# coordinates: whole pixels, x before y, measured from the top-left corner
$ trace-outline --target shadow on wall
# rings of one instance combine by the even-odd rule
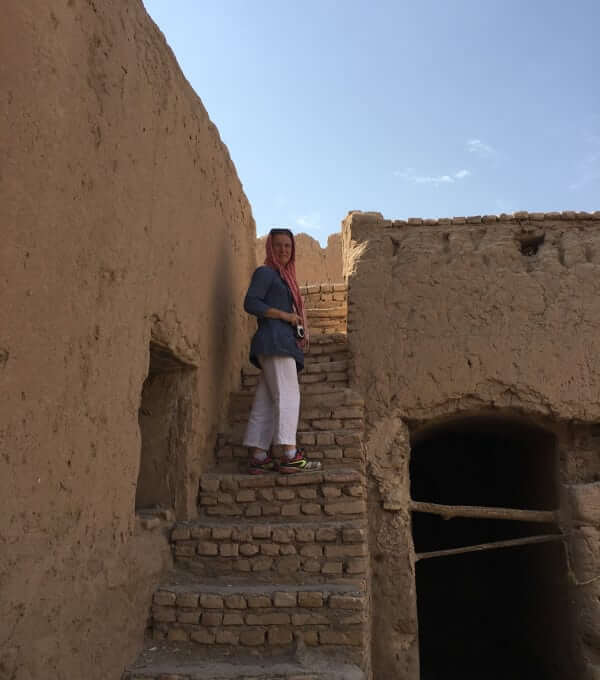
[[[199,474],[213,464],[216,437],[227,410],[230,391],[240,384],[239,368],[248,348],[249,326],[244,315],[239,316],[243,292],[251,273],[246,267],[236,270],[233,264],[229,236],[225,234],[215,245],[211,265],[212,275],[205,279],[204,288],[197,296],[203,300],[202,308],[197,310],[199,335],[197,343],[190,344],[176,313],[154,314],[149,347],[148,373],[143,384],[138,418],[141,437],[141,455],[135,502],[136,511],[172,507],[178,519],[189,519],[196,515]]]
[[[232,370],[231,360],[236,352],[243,352],[242,344],[246,339],[232,334],[231,319],[236,300],[231,282],[235,279],[235,272],[232,271],[231,260],[222,241],[219,248],[211,298],[211,311],[208,317],[213,320],[211,329],[205,329],[210,338],[210,344],[211,350],[209,358],[212,383],[215,389],[211,406],[212,416],[209,422],[211,427],[207,445],[214,445],[218,427],[224,416],[229,394],[227,387],[230,383],[229,379],[224,379]]]

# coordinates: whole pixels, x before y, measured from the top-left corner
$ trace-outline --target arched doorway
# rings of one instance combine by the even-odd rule
[[[421,680],[445,678],[500,680],[561,680],[568,676],[570,650],[564,549],[557,523],[558,494],[556,441],[552,432],[521,420],[495,417],[459,418],[415,432],[411,444],[411,499],[413,539],[415,550]]]

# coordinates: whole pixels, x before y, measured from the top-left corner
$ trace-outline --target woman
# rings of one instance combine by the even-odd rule
[[[296,448],[296,434],[299,416],[300,396],[297,373],[305,366],[303,349],[308,343],[308,333],[303,303],[295,275],[295,244],[292,232],[287,229],[272,229],[267,237],[265,264],[254,272],[244,303],[244,309],[258,318],[258,328],[252,340],[249,361],[262,370],[249,419],[244,444],[249,450],[249,473],[256,474],[278,470],[283,473],[318,470],[320,463],[307,460],[302,450]],[[284,451],[281,461],[277,462],[268,453],[272,445],[280,445]]]

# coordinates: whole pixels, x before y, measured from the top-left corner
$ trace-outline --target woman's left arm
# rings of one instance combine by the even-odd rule
[[[264,300],[272,281],[272,273],[265,267],[259,267],[253,274],[250,285],[246,294],[244,302],[244,309],[247,313],[255,315],[259,318],[263,318],[266,312],[270,307]]]

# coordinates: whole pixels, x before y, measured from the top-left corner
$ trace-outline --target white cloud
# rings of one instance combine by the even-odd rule
[[[443,175],[439,176],[417,176],[413,178],[416,183],[450,183],[454,182],[454,179],[448,175]]]
[[[579,174],[576,180],[568,186],[571,191],[577,191],[593,183],[600,181],[600,152],[592,152],[585,155],[579,165]]]
[[[296,220],[296,224],[303,229],[310,230],[317,230],[321,228],[321,216],[319,212],[312,212],[307,215],[299,216]]]
[[[600,182],[600,135],[589,134],[585,136],[588,146],[588,150],[583,156],[578,165],[578,178],[568,186],[571,191],[577,191],[591,184]]]
[[[483,142],[479,139],[470,139],[466,142],[468,151],[472,153],[476,153],[482,156],[490,156],[495,154],[496,150],[490,145]]]
[[[452,184],[471,175],[470,170],[462,169],[451,175],[446,174],[442,175],[420,175],[416,174],[413,168],[408,168],[403,171],[395,171],[393,174],[405,180],[418,184],[432,184],[436,185],[443,184]]]

